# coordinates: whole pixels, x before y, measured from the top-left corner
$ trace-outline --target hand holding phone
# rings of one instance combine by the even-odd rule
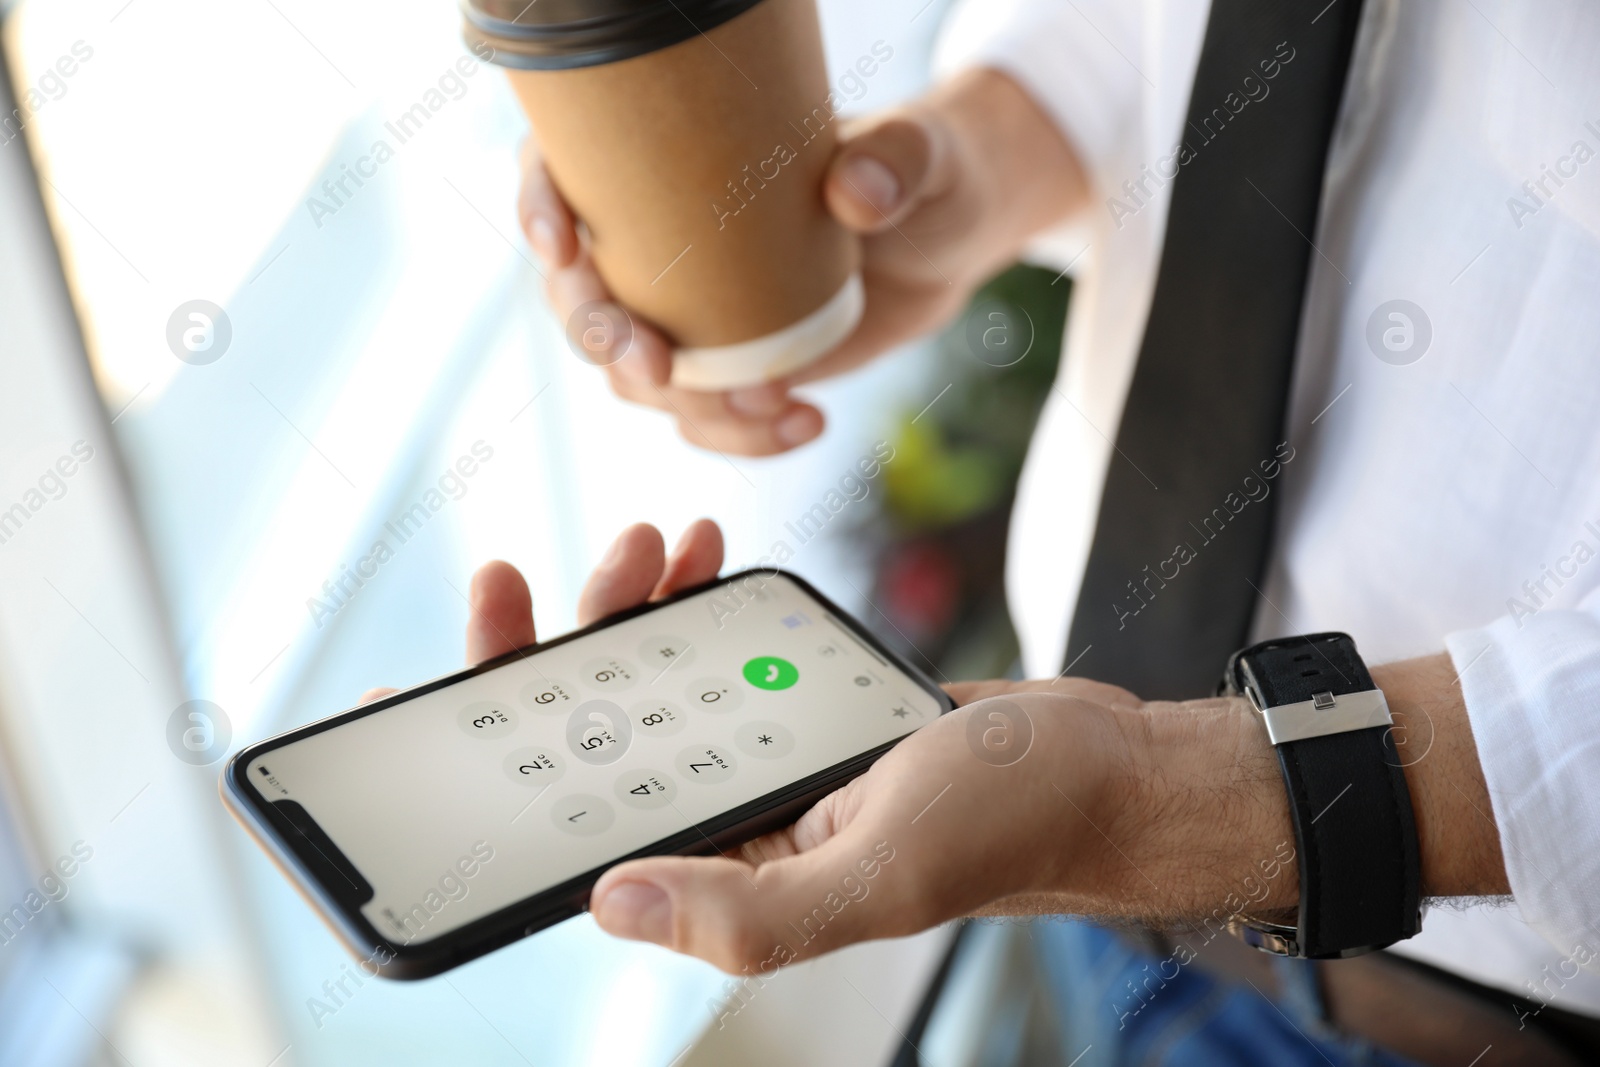
[[[763,836],[720,840],[717,856],[655,855],[623,861],[580,889],[601,928],[618,936],[647,940],[706,960],[744,978],[862,940],[910,934],[964,914],[1061,914],[1148,915],[1148,870],[1160,877],[1172,851],[1188,856],[1195,841],[1160,841],[1161,820],[1150,823],[1147,798],[1128,794],[1152,756],[1135,743],[1151,710],[1131,692],[1081,679],[1061,678],[1046,681],[956,683],[945,686],[961,708],[908,735],[857,778],[791,811],[765,809],[780,825]],[[693,524],[669,558],[656,529],[641,525],[625,531],[587,584],[579,605],[580,624],[616,614],[714,579],[722,563],[721,536],[714,523]],[[334,863],[287,871],[353,950],[392,977],[419,977],[462,962],[582,908],[582,901],[537,917],[526,927],[502,923],[492,936],[446,937],[420,952],[403,944],[363,946],[340,917],[360,907],[340,904],[344,877]],[[511,566],[497,562],[481,568],[473,582],[467,639],[468,663],[478,663],[534,643],[532,608],[526,584]],[[475,841],[432,873],[443,926],[456,919],[505,857]],[[293,867],[295,828],[251,827],[285,869]],[[766,661],[747,682],[781,686],[787,676],[781,665]],[[254,823],[245,800],[224,794],[243,822]],[[317,857],[313,833],[298,836],[299,853]],[[366,699],[388,698],[394,690],[374,690]]]
[[[949,698],[794,575],[753,570],[670,595],[539,646],[519,649],[459,673],[250,746],[233,758],[224,777],[224,798],[356,954],[395,978],[435,974],[581,911],[600,872],[641,856],[718,852],[792,821],[825,795],[864,771],[895,742],[950,708]],[[583,600],[585,615],[654,593],[665,594],[720,562],[720,537],[709,524],[693,529],[671,561],[662,564],[659,535],[647,527],[630,530],[592,580]],[[524,582],[502,564],[474,582],[473,652],[533,637]]]

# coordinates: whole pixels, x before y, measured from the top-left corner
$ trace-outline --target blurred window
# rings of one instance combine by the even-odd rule
[[[617,405],[596,373],[572,356],[537,296],[541,279],[515,223],[516,150],[526,127],[500,75],[462,49],[456,6],[446,2],[118,0],[73,4],[13,4],[3,27],[23,108],[0,127],[0,152],[31,143],[101,393],[157,575],[189,695],[217,702],[231,719],[234,745],[345,708],[369,685],[409,684],[450,669],[459,655],[466,583],[474,563],[496,555],[521,565],[533,586],[544,633],[570,628],[581,579],[618,528],[643,517],[675,531],[704,513],[725,521],[732,562],[754,560],[870,446],[884,401],[908,380],[903,367],[874,369],[828,401],[838,432],[800,456],[758,463],[683,447],[666,419]],[[371,984],[338,1008],[337,1024],[309,1009],[348,961],[298,898],[240,835],[226,858],[242,871],[298,1063],[401,1062],[632,1063],[667,1059],[706,1024],[723,978],[704,965],[600,937],[585,918],[422,988]],[[823,5],[830,62],[841,70],[886,39],[897,57],[851,93],[850,108],[882,107],[920,87],[938,14],[923,0],[862,9],[834,0]],[[851,561],[835,547],[815,547],[801,569],[849,602]],[[442,499],[422,529],[399,539],[385,525],[423,499]],[[392,556],[359,584],[348,577],[381,539]],[[470,479],[450,472],[478,444],[493,454]],[[0,836],[0,886],[12,874]]]

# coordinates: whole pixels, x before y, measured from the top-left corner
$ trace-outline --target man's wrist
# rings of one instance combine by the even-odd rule
[[[985,235],[985,247],[978,251],[985,277],[995,267],[1013,259],[1032,236],[1071,214],[1087,201],[1087,179],[1077,155],[1054,122],[1026,90],[1007,74],[986,67],[966,71],[937,86],[923,101],[928,109],[941,120],[954,142],[948,147],[962,158],[961,169],[973,181],[983,217],[976,231]]]
[[[1238,914],[1258,916],[1291,912],[1299,903],[1295,843],[1287,796],[1276,756],[1259,715],[1243,697],[1218,697],[1184,702],[1151,702],[1141,712],[1122,715],[1132,754],[1118,804],[1124,810],[1129,859],[1143,873],[1120,889],[1131,894],[1117,911],[1163,924],[1187,926],[1199,921],[1224,921]]]
[[[1183,926],[1233,912],[1256,918],[1292,917],[1298,905],[1299,883],[1293,828],[1281,769],[1262,720],[1244,697],[1221,697],[1177,703],[1153,702],[1140,711],[1118,713],[1129,742],[1128,770],[1117,779],[1112,807],[1121,813],[1109,834],[1138,870],[1093,894],[1106,900],[1106,913]],[[1510,893],[1490,803],[1459,687],[1448,657],[1440,654],[1371,668],[1375,684],[1384,692],[1394,718],[1396,744],[1411,793],[1421,852],[1424,895],[1435,897],[1490,896]]]
[[[1506,895],[1510,892],[1492,807],[1459,680],[1449,656],[1443,653],[1370,668],[1375,683],[1385,694],[1394,722],[1394,739],[1412,800],[1422,862],[1423,894],[1427,897],[1473,897]]]

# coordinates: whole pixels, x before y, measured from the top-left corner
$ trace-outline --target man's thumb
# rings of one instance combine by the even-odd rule
[[[846,228],[863,233],[877,232],[898,223],[922,201],[937,193],[948,165],[942,131],[934,121],[919,116],[901,115],[882,120],[845,141],[830,164],[824,188],[829,210]]]
[[[848,837],[838,837],[811,851],[756,865],[726,857],[698,858],[661,857],[624,864],[602,876],[591,897],[591,909],[600,927],[618,936],[647,940],[706,960],[731,974],[762,974],[793,961],[870,937],[893,936],[881,907],[891,895],[886,874],[896,853],[888,842],[847,844]]]

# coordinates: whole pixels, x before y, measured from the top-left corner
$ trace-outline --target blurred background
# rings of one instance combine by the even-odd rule
[[[694,517],[714,516],[728,535],[729,566],[749,564],[881,440],[896,452],[871,491],[789,563],[941,681],[1008,674],[1017,658],[1001,587],[1007,514],[1033,420],[1054,377],[1070,280],[1020,265],[995,278],[947,332],[813,392],[831,420],[823,439],[788,456],[758,461],[691,450],[663,417],[618,404],[550,318],[514,212],[517,147],[527,128],[499,72],[483,66],[331,212],[326,191],[464,55],[455,7],[443,2],[112,0],[68,4],[23,0],[0,14],[0,556],[0,1065],[696,1064],[813,1062],[830,1040],[835,1062],[886,1063],[896,1055],[949,940],[948,931],[853,950],[793,969],[730,1016],[737,990],[710,966],[604,936],[583,916],[439,978],[417,983],[349,983],[331,1015],[308,1007],[351,969],[343,950],[223,810],[215,793],[220,760],[245,743],[348,707],[368,686],[413,684],[459,665],[470,571],[486,558],[510,559],[529,578],[543,635],[570,629],[579,586],[614,534],[634,520],[657,523],[671,540]],[[895,53],[849,108],[863,114],[918,93],[925,84],[946,0],[820,1],[830,64],[840,69],[883,40]],[[493,456],[337,611],[323,589],[366,553],[381,529],[476,445]],[[195,699],[215,705],[214,760],[197,766],[175,743]],[[924,1062],[972,1062],[973,1039],[949,1023],[931,1029]],[[216,324],[203,358],[174,355],[195,308]]]

